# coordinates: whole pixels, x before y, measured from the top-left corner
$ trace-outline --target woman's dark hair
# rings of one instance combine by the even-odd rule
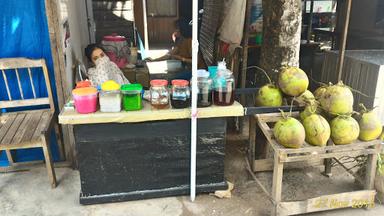
[[[177,25],[179,29],[181,35],[185,38],[191,38],[192,36],[192,27],[193,26],[189,25],[189,20],[185,18],[181,18],[177,21]]]
[[[93,43],[95,44],[89,44],[85,49],[85,55],[90,62],[94,62],[92,60],[92,54],[95,49],[102,49],[104,52],[104,50],[100,45]]]

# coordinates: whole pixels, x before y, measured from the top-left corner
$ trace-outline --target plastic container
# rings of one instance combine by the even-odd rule
[[[98,93],[96,88],[91,87],[88,87],[84,88],[78,88],[73,90],[72,93],[73,98],[76,111],[81,114],[93,113],[97,111]]]
[[[167,85],[168,85],[168,81],[166,80],[162,80],[158,79],[160,80],[153,80],[149,83],[151,84],[150,91],[150,101],[153,108],[158,109],[165,109],[169,107],[169,93]]]
[[[172,107],[177,109],[181,109],[190,107],[191,102],[190,97],[190,93],[189,82],[186,80],[173,80],[172,83],[171,102]]]
[[[142,105],[142,92],[143,88],[141,84],[129,84],[121,86],[121,90],[123,97],[123,109],[126,111],[130,111],[141,110],[143,106]]]
[[[214,104],[218,106],[229,106],[233,104],[234,102],[234,77],[231,71],[226,68],[226,64],[224,61],[219,63],[217,73],[213,83],[214,87],[213,95],[214,97]]]
[[[99,96],[100,110],[102,112],[120,112],[121,110],[121,101],[122,97],[121,96],[121,92],[118,90],[114,90],[116,91],[101,91]]]
[[[112,61],[120,68],[124,68],[128,62],[129,48],[127,41],[127,39],[123,36],[119,35],[115,33],[111,35],[104,36],[102,42],[101,42],[105,52],[111,61]]]
[[[121,98],[120,85],[115,82],[115,81],[110,80],[105,82],[101,85],[101,89],[99,97],[100,109],[101,112],[120,112],[121,110]]]

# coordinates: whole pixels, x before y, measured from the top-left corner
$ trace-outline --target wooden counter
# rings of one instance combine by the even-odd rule
[[[59,123],[62,124],[76,125],[81,124],[89,124],[112,123],[135,123],[151,121],[158,121],[169,120],[186,119],[190,118],[191,114],[191,109],[174,109],[154,110],[148,102],[144,102],[144,108],[139,111],[124,111],[117,113],[104,113],[99,111],[95,113],[89,114],[80,114],[73,110],[63,110],[59,116]],[[217,106],[213,106],[205,108],[198,108],[198,118],[206,118],[244,116],[244,110],[242,105],[236,102],[231,106],[221,107]]]

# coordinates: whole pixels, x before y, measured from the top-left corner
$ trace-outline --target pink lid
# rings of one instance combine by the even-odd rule
[[[105,41],[118,42],[122,42],[126,41],[126,38],[124,36],[120,36],[115,33],[115,34],[104,36],[103,39]]]
[[[150,82],[151,86],[166,86],[168,85],[168,81],[166,80],[160,79],[156,79],[154,80],[153,80]]]
[[[188,86],[189,84],[190,83],[186,80],[173,80],[172,83],[173,86]]]

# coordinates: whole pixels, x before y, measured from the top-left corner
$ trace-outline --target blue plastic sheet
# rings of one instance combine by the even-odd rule
[[[57,104],[56,90],[51,52],[49,35],[47,21],[46,17],[44,0],[19,0],[15,1],[5,0],[0,0],[0,58],[21,57],[36,59],[44,58],[48,67],[55,103]],[[12,152],[15,160],[18,162],[44,159],[43,154],[41,149],[28,149],[24,150],[18,150]],[[33,82],[36,88],[37,97],[46,97],[47,93],[44,78],[41,69],[33,69]],[[16,75],[13,71],[5,71],[8,80],[12,99],[20,99],[20,92],[18,89]],[[20,70],[20,77],[24,95],[25,98],[32,98],[33,96],[29,79],[28,74],[26,70]],[[0,101],[8,99],[3,76],[0,76]],[[53,132],[51,139],[51,146],[54,159],[58,160],[58,153],[56,139]],[[0,166],[6,166],[8,164],[5,152],[0,152]],[[2,109],[1,113],[13,111]]]

